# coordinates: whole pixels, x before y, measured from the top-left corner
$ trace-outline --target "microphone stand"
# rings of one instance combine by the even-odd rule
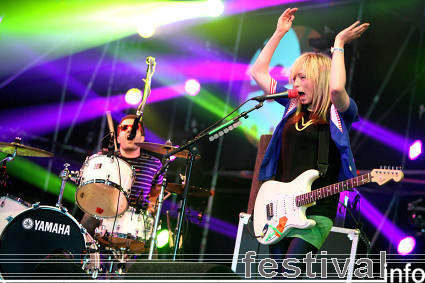
[[[141,103],[140,104],[137,109],[136,114],[137,116],[134,120],[133,124],[132,129],[128,138],[128,140],[132,140],[135,138],[138,125],[139,122],[142,118],[144,110],[144,108],[150,95],[151,89],[151,80],[155,70],[155,64],[156,66],[155,58],[151,57],[147,57],[145,62],[149,65],[148,66],[146,73],[146,79],[143,80],[145,83],[142,99]]]
[[[208,132],[204,133],[183,145],[165,154],[164,157],[167,160],[163,167],[158,171],[157,175],[160,175],[167,169],[170,162],[170,157],[184,150],[188,149],[190,153],[187,159],[188,163],[186,167],[186,180],[181,203],[177,226],[177,232],[175,236],[174,246],[173,261],[175,261],[177,253],[179,248],[182,223],[185,215],[186,204],[190,186],[190,177],[195,157],[199,150],[196,144],[199,141],[207,137],[208,136],[211,141],[223,135],[241,124],[240,118],[248,118],[248,113],[260,108],[263,106],[263,101],[262,101],[252,108],[248,110],[243,112],[231,120],[223,124],[219,125]],[[157,219],[160,214],[160,207],[158,205],[157,215]],[[163,185],[160,195],[161,195],[165,189]],[[157,220],[155,220],[155,226],[157,226]],[[158,229],[154,226],[154,230]],[[151,246],[152,249],[152,243]]]
[[[153,254],[155,246],[157,242],[157,232],[160,219],[160,216],[164,199],[164,195],[165,189],[167,185],[167,174],[168,168],[170,161],[170,157],[164,157],[163,160],[163,165],[160,170],[163,175],[163,180],[160,193],[159,194],[158,198],[158,202],[156,214],[153,228],[150,239],[150,248],[148,257],[148,261],[153,259]],[[152,182],[152,186],[155,183],[160,174],[157,173],[154,178]]]

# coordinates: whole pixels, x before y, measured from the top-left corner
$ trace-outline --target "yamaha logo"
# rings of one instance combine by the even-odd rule
[[[27,230],[31,229],[34,225],[34,221],[30,218],[25,218],[22,222],[22,227]]]
[[[24,229],[29,230],[33,228],[34,226],[34,230],[65,235],[70,235],[70,225],[63,224],[45,221],[39,220],[34,220],[30,218],[25,218],[22,222],[22,226]]]

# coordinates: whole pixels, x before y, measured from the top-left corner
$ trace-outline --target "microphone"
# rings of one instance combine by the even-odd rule
[[[127,136],[127,140],[133,140],[135,138],[137,129],[138,129],[138,124],[141,117],[142,116],[139,116],[134,119],[134,123],[133,123],[131,131],[128,137]]]
[[[271,99],[284,98],[294,98],[298,97],[298,91],[295,89],[288,89],[287,91],[279,93],[264,95],[251,98],[250,100],[255,100],[259,102],[263,102],[263,101]]]

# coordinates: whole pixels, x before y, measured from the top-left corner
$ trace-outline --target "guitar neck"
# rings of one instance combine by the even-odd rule
[[[324,198],[334,195],[361,185],[371,182],[371,173],[366,173],[368,174],[361,175],[354,178],[350,179],[334,184],[312,191],[308,193],[302,194],[296,197],[296,206],[302,206]]]

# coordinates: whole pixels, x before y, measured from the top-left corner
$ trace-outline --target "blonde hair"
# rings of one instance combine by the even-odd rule
[[[295,78],[300,72],[302,69],[307,79],[313,82],[313,87],[312,106],[314,110],[310,115],[310,119],[316,124],[322,124],[327,123],[327,114],[331,105],[330,92],[330,77],[331,59],[326,55],[320,53],[316,53],[308,52],[310,53],[305,53],[298,57],[292,66],[290,72],[290,83],[294,82]],[[292,123],[297,123],[304,114],[301,111],[302,105],[299,99],[298,101],[298,107],[294,117],[289,121]]]

